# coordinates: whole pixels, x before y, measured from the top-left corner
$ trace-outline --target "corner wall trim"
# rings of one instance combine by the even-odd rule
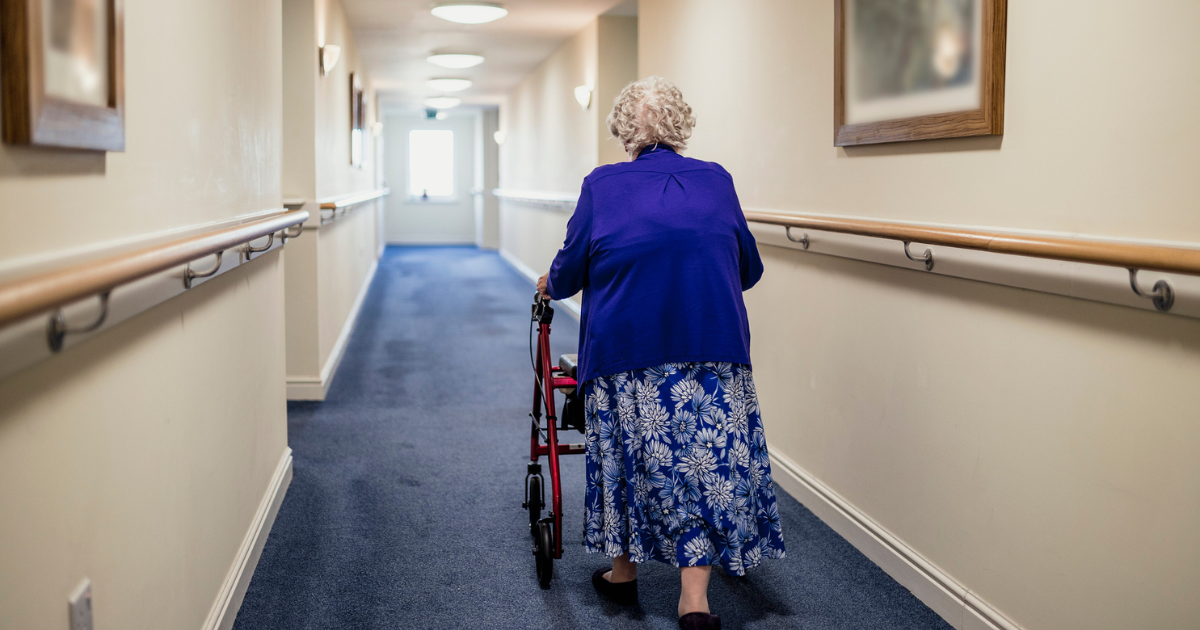
[[[378,258],[372,264],[362,284],[337,340],[318,377],[304,376],[287,376],[287,400],[311,400],[324,401],[344,354],[345,350],[378,267]]]
[[[768,449],[777,484],[807,507],[823,521],[954,627],[959,630],[1024,630],[892,534],[812,475],[768,445]]]
[[[519,273],[527,278],[536,287],[537,281],[540,275],[510,252],[504,249],[499,249],[498,252],[501,257]],[[581,316],[581,305],[577,298],[572,297],[560,302],[577,321]]]
[[[291,448],[286,447],[248,531],[236,555],[232,566],[202,627],[205,630],[231,630],[271,529],[293,475],[293,457]]]

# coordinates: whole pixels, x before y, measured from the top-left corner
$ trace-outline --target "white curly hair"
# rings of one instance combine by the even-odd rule
[[[696,122],[691,107],[685,102],[679,89],[669,81],[657,76],[651,76],[628,84],[615,99],[613,108],[606,120],[612,135],[621,141],[630,157],[635,157],[642,148],[656,143],[669,146],[677,151],[684,151]]]

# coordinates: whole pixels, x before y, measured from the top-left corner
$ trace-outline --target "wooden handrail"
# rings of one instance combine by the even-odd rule
[[[320,202],[320,210],[336,210],[360,204],[380,198],[390,194],[390,189],[385,187],[364,192],[345,195],[334,198],[328,198]]]
[[[1200,249],[1118,243],[1079,238],[1065,238],[1024,235],[982,230],[932,227],[880,221],[746,210],[744,214],[748,221],[801,229],[807,229],[856,235],[1022,256],[1110,266],[1134,270],[1144,270],[1196,275],[1200,275]]]
[[[90,296],[105,293],[116,287],[216,253],[232,249],[237,246],[305,222],[310,215],[306,210],[277,213],[263,219],[96,260],[0,284],[0,327]]]

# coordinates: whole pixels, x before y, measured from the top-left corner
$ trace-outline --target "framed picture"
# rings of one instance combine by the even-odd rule
[[[365,122],[365,114],[364,93],[357,73],[350,73],[350,110],[351,114],[350,151],[350,160],[352,165],[361,168],[363,163]]]
[[[835,146],[841,146],[986,135],[1003,134],[1006,0],[835,0],[835,83],[834,98]]]
[[[3,104],[3,136],[6,143],[113,151],[124,151],[123,0],[0,0],[0,68]]]

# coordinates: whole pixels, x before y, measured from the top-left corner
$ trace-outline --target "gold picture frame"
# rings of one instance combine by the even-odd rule
[[[351,115],[350,126],[350,161],[352,166],[361,168],[363,165],[365,149],[365,111],[364,92],[358,73],[350,73],[350,111]]]
[[[124,117],[123,0],[0,0],[0,91],[3,102],[3,139],[9,144],[122,152],[125,146]]]
[[[913,5],[929,12],[944,4],[951,7],[940,15],[913,17],[908,15],[876,17],[865,15],[856,24],[854,8],[893,12],[905,12],[905,4],[888,0],[835,0],[834,127],[835,146],[842,146],[1003,134],[1007,0],[951,0]],[[931,54],[930,67],[937,66],[936,56],[948,60],[943,77],[912,89],[890,85],[878,90],[885,93],[874,100],[862,97],[872,86],[890,81],[888,73],[880,70],[878,83],[869,79],[871,52],[886,65],[905,62],[893,52],[910,50],[912,46],[885,47],[887,29],[910,29],[929,16],[942,22],[927,24],[922,43]],[[968,17],[958,16],[961,34],[950,27],[956,8]],[[904,80],[911,81],[914,73],[904,74]],[[951,96],[950,100],[936,101],[941,96]],[[882,24],[874,33],[870,28]]]

